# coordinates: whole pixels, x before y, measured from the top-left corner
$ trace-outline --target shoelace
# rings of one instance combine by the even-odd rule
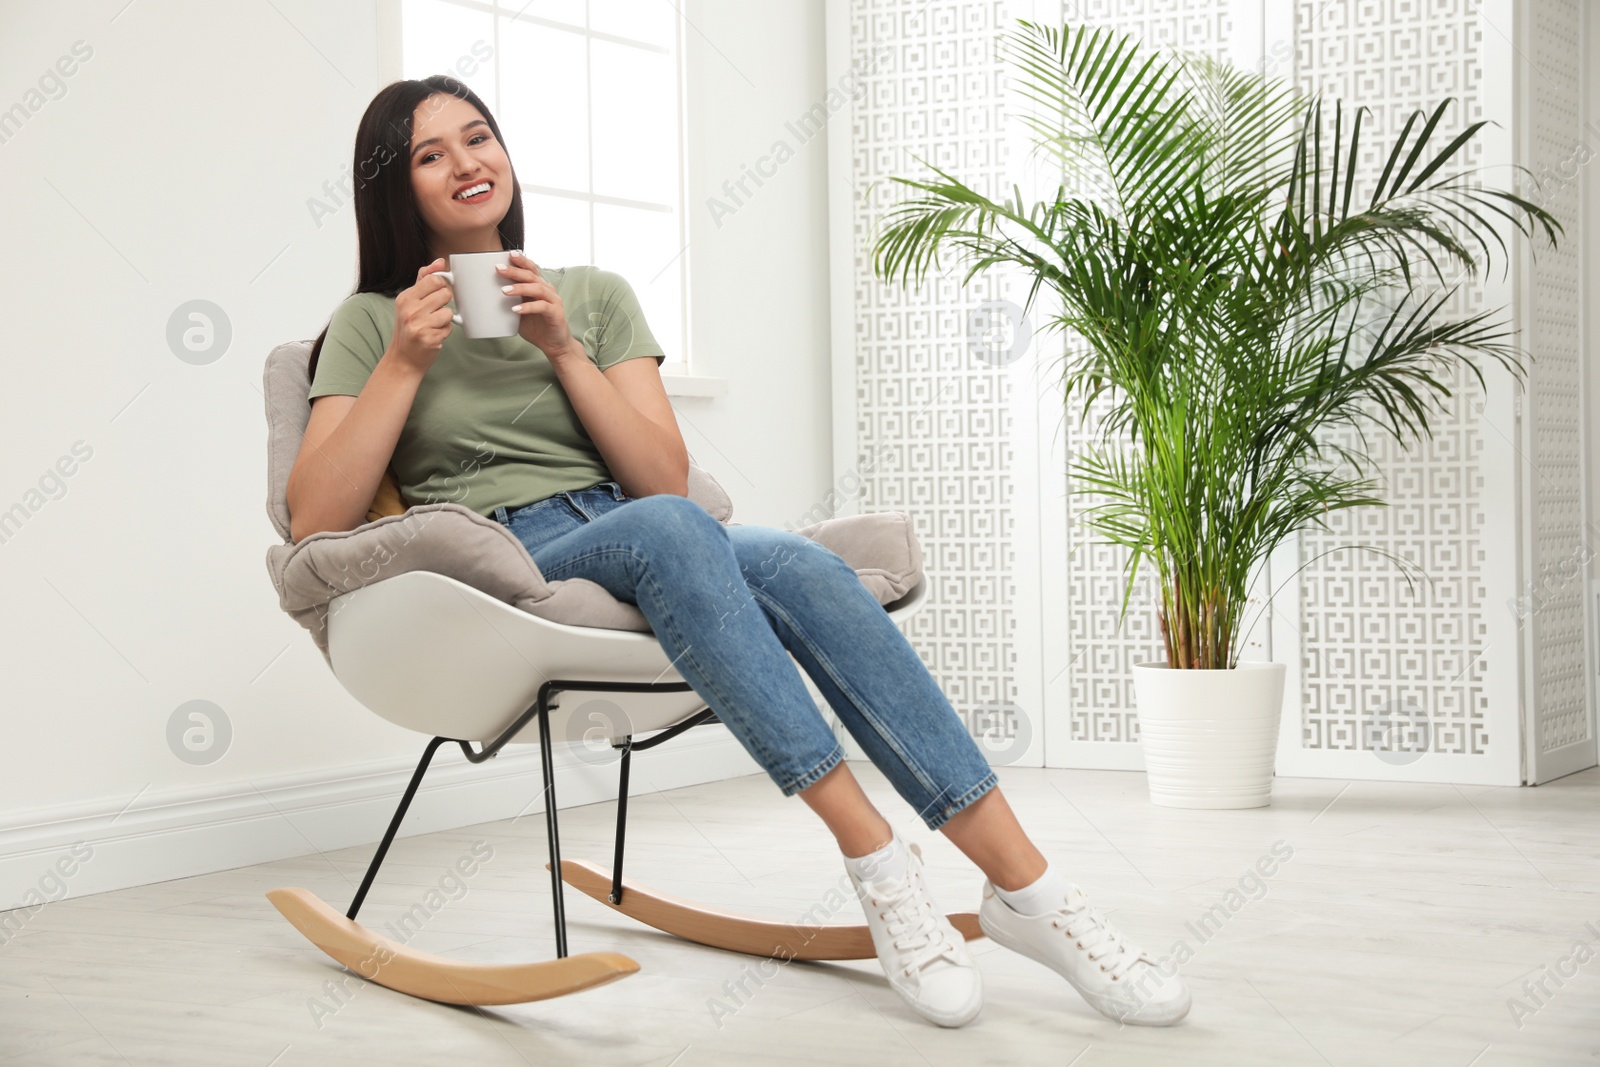
[[[942,957],[947,957],[953,962],[957,962],[955,946],[947,940],[934,912],[932,903],[924,898],[922,908],[911,907],[911,899],[918,894],[918,873],[909,871],[905,880],[887,897],[869,896],[869,901],[889,923],[888,929],[893,937],[893,946],[899,951],[912,953],[902,972],[907,976]]]
[[[1089,961],[1095,962],[1115,980],[1121,981],[1136,962],[1142,959],[1153,966],[1155,961],[1145,952],[1130,944],[1118,930],[1091,904],[1085,901],[1074,907],[1061,907],[1051,925],[1064,930],[1066,936],[1075,940],[1078,948],[1086,950]],[[1080,927],[1078,933],[1073,930],[1074,923]]]

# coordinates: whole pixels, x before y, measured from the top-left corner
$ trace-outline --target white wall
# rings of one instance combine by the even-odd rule
[[[0,110],[23,103],[26,120],[0,143],[0,193],[6,202],[7,385],[0,393],[0,511],[22,502],[27,520],[0,547],[6,742],[0,764],[0,909],[11,905],[68,841],[209,826],[208,837],[172,835],[167,847],[106,845],[72,885],[73,894],[153,878],[373,839],[422,737],[383,723],[344,694],[305,632],[280,611],[262,559],[275,535],[264,512],[263,358],[276,343],[315,336],[356,278],[353,208],[315,225],[305,203],[348,166],[357,120],[379,86],[375,5],[278,0],[272,5],[106,0],[74,5],[10,4],[0,14]],[[807,512],[829,482],[825,157],[821,138],[802,150],[720,229],[703,207],[707,192],[738,173],[823,91],[822,5],[797,0],[751,6],[725,0],[690,2],[693,331],[696,370],[728,379],[725,397],[676,399],[688,447],[734,496],[737,521],[779,526]],[[204,767],[181,762],[166,741],[169,717],[192,699],[216,703],[233,728],[225,756]],[[181,305],[200,298],[218,305],[233,329],[225,355],[200,367],[177,359],[167,340],[168,320]],[[514,814],[537,789],[527,776],[453,808],[423,806],[418,826]],[[695,773],[710,777],[756,770],[722,727],[707,727]],[[615,786],[611,773],[584,776],[561,800],[597,799]],[[80,60],[61,86],[27,94],[79,42]],[[64,489],[39,483],[63,456]],[[532,772],[526,748],[497,762]]]
[[[826,143],[821,133],[802,143],[787,127],[825,98],[823,5],[812,0],[778,0],[757,5],[737,0],[689,0],[683,7],[693,28],[686,37],[691,119],[689,130],[689,207],[694,371],[728,379],[728,395],[714,399],[680,398],[675,403],[685,440],[698,462],[716,476],[735,501],[734,521],[780,527],[797,523],[827,493],[831,467]],[[747,167],[773,175],[746,181],[739,206],[723,191],[724,183],[737,183]],[[763,163],[781,139],[794,153],[785,163]],[[734,210],[715,219],[708,201],[713,197]]]

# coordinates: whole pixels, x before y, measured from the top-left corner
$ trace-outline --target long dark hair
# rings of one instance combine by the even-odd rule
[[[414,112],[421,103],[436,93],[458,97],[479,110],[502,147],[505,143],[493,114],[473,91],[450,75],[436,75],[418,80],[403,80],[390,83],[373,98],[359,124],[354,149],[354,198],[359,247],[359,280],[353,293],[378,292],[393,297],[415,283],[417,272],[433,258],[411,181],[410,150]],[[505,249],[523,247],[524,219],[520,183],[513,180],[511,205],[497,228]],[[308,373],[313,377],[328,328],[324,326],[310,353]]]

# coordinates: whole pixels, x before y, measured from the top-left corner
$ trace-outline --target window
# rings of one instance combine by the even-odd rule
[[[540,262],[557,266],[593,264],[623,275],[634,288],[652,330],[667,354],[662,374],[688,374],[687,230],[684,199],[682,20],[671,0],[400,0],[400,78],[415,78],[448,72],[470,87],[494,112],[520,183],[525,215],[525,249]]]

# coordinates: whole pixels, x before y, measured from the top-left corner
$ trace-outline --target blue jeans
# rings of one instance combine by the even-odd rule
[[[671,662],[788,797],[813,784],[843,760],[844,752],[810,696],[794,662],[801,663],[850,733],[930,829],[935,829],[997,784],[996,774],[912,646],[843,558],[800,534],[762,526],[725,526],[689,498],[665,494],[630,499],[614,481],[560,494],[511,510],[498,506],[494,516],[524,544],[547,581],[581,577],[600,584],[619,600],[638,605]]]

